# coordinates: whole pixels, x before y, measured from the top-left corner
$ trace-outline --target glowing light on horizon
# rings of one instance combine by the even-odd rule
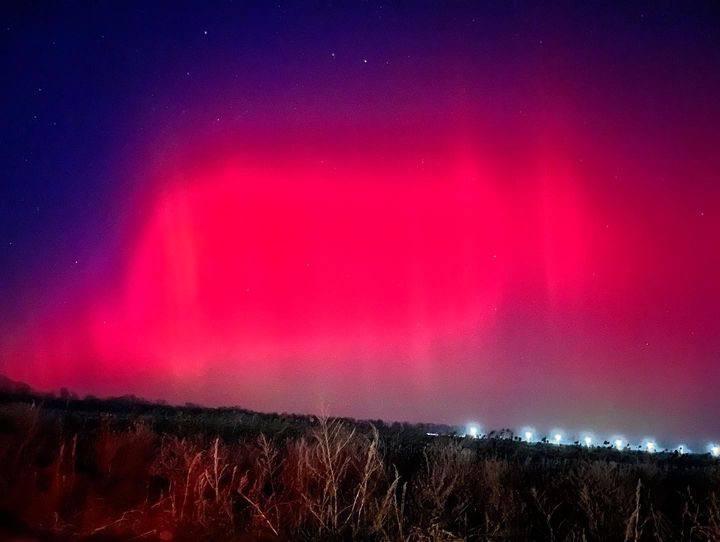
[[[529,426],[524,426],[518,431],[518,435],[521,440],[525,442],[536,442],[536,432],[535,427]]]
[[[552,429],[547,436],[540,440],[537,433],[533,427],[524,427],[517,432],[521,441],[529,443],[538,442],[549,443],[560,446],[572,445],[590,448],[596,445],[596,437],[593,433],[585,431],[576,434],[578,439],[573,442],[566,432],[560,429]],[[616,435],[608,438],[604,443],[619,451],[640,452],[644,451],[649,454],[664,453],[693,454],[692,450],[685,444],[680,444],[673,448],[660,448],[655,438],[646,438],[639,442],[633,442],[621,435]],[[482,434],[480,426],[476,424],[467,424],[464,436],[478,439]],[[720,458],[720,443],[712,443],[707,445],[706,451],[714,457]],[[598,439],[603,442],[603,437]]]

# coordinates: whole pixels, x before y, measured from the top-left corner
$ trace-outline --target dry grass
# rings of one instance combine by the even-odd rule
[[[31,406],[12,404],[2,406],[3,430],[0,434],[0,510],[8,528],[0,535],[57,538],[177,540],[446,540],[669,541],[720,540],[719,474],[717,464],[688,465],[685,472],[676,465],[620,463],[601,457],[554,458],[549,452],[536,457],[521,451],[520,445],[489,442],[483,444],[451,438],[427,439],[417,445],[417,457],[389,445],[375,428],[362,428],[340,420],[321,418],[294,436],[263,434],[228,440],[199,434],[182,436],[154,431],[147,421],[135,420],[120,429],[110,417],[88,432],[69,432],[61,420]]]

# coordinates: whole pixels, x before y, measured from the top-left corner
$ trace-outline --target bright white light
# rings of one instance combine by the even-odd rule
[[[688,452],[688,450],[686,446],[682,444],[678,446],[676,450],[680,455],[682,455]]]
[[[471,437],[472,438],[477,438],[479,435],[479,427],[476,425],[472,424],[468,426],[467,431],[467,435]]]
[[[658,451],[658,445],[653,437],[647,437],[642,440],[641,444],[638,448],[643,449],[648,453],[652,454]]]
[[[558,433],[554,435],[554,439],[556,444],[560,444],[562,439],[562,435],[559,433]]]
[[[711,455],[714,457],[720,457],[720,445],[714,444],[709,447]]]
[[[537,441],[535,436],[536,434],[535,428],[531,426],[523,426],[518,433],[522,440],[526,442],[535,442]]]
[[[614,441],[614,445],[617,450],[622,450],[624,444],[622,439],[617,439]]]
[[[592,444],[592,437],[588,436],[585,436],[584,439],[585,446],[590,447]]]

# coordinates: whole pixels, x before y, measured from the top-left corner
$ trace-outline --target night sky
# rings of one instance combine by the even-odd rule
[[[97,395],[124,394],[270,411],[319,412],[357,417],[460,423],[476,419],[486,427],[550,426],[688,439],[718,438],[720,427],[720,12],[716,2],[574,3],[503,2],[291,3],[239,2],[3,2],[0,33],[1,102],[0,189],[0,372],[41,389],[67,388]]]

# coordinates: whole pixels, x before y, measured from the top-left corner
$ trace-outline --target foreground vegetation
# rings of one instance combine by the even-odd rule
[[[281,415],[264,415],[236,409],[208,409],[148,404],[131,398],[110,400],[41,397],[15,390],[0,397],[0,538],[123,540],[339,540],[552,540],[563,541],[622,540],[720,540],[720,465],[707,456],[655,455],[516,442],[507,431],[492,438],[429,437],[425,433],[438,427]]]

